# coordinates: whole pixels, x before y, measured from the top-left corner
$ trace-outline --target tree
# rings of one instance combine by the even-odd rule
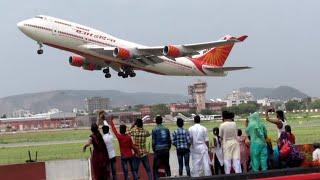
[[[233,112],[236,114],[240,115],[243,114],[247,114],[255,112],[259,109],[259,105],[255,103],[251,102],[247,103],[244,103],[242,104],[229,107],[226,107],[221,110],[225,110]]]
[[[309,107],[312,109],[320,109],[320,100],[315,100],[315,101],[311,103]]]
[[[158,115],[164,116],[165,115],[170,114],[170,110],[167,106],[166,104],[159,104],[151,106],[151,115],[154,117]]]
[[[286,103],[285,104],[286,110],[289,111],[304,109],[306,108],[306,106],[304,102],[300,102],[296,100],[291,100]]]

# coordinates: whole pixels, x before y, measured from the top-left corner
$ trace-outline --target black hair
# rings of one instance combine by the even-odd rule
[[[320,143],[314,143],[313,145],[314,149],[320,148]]]
[[[162,124],[163,120],[161,116],[159,115],[157,116],[156,117],[156,124]]]
[[[223,120],[228,119],[229,119],[233,120],[235,115],[234,114],[233,112],[226,111],[222,111],[222,118]]]
[[[242,134],[242,130],[240,129],[238,129],[237,134],[239,136],[243,135]]]
[[[184,120],[181,118],[177,118],[177,122],[176,123],[178,127],[183,127],[184,123]]]
[[[214,135],[219,136],[219,128],[218,127],[214,127],[213,129],[213,133]]]
[[[92,123],[91,127],[91,131],[93,134],[97,134],[100,133],[99,130],[98,125],[96,123]]]
[[[201,116],[198,115],[194,116],[194,123],[200,123],[200,117]]]
[[[126,132],[126,125],[120,125],[119,128],[121,134],[125,134]]]
[[[282,119],[280,120],[284,122],[285,120],[284,112],[281,110],[277,110],[276,113],[278,119]]]
[[[103,134],[105,134],[109,133],[109,126],[104,126],[106,125],[102,126]]]
[[[137,118],[135,123],[137,127],[142,128],[143,127],[143,123],[142,119],[138,118]]]
[[[285,128],[285,130],[286,132],[291,134],[291,126],[290,125],[286,125]]]

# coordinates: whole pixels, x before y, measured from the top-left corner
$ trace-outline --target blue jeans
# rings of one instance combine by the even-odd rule
[[[121,157],[121,163],[125,179],[126,180],[128,180],[129,179],[128,174],[128,164],[129,162],[133,178],[135,179],[133,180],[137,180],[138,178],[136,170],[135,162],[133,157]]]
[[[146,155],[142,157],[135,157],[136,165],[137,171],[136,169],[137,174],[138,174],[140,162],[141,161],[147,173],[148,177],[149,180],[152,180],[152,175],[150,165],[149,163],[148,156]]]
[[[188,176],[190,176],[190,168],[189,164],[190,154],[190,150],[188,149],[177,149],[177,154],[179,166],[179,176],[182,176],[183,172],[183,159],[184,161],[184,162],[186,170]]]

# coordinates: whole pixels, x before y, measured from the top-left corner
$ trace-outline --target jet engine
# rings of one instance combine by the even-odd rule
[[[69,64],[73,66],[80,67],[84,65],[85,63],[85,58],[80,56],[78,56],[72,55],[74,56],[70,56],[69,59]]]
[[[189,55],[194,53],[194,52],[189,50],[182,46],[180,46],[168,45],[163,48],[163,55],[166,56],[175,58],[178,57]]]
[[[119,58],[125,60],[132,58],[135,54],[133,50],[131,49],[129,49],[117,47],[117,48],[114,49],[113,54],[114,57]]]

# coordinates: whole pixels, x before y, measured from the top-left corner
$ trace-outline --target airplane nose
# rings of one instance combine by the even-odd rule
[[[24,21],[19,22],[17,23],[17,27],[22,31],[23,31],[24,23]]]

